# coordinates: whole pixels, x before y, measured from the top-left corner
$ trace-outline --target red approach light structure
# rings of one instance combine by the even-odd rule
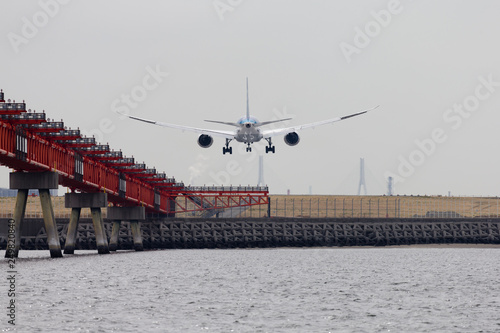
[[[149,213],[165,214],[167,216],[175,216],[175,213],[212,210],[219,211],[234,207],[268,204],[268,188],[263,186],[249,187],[187,187],[181,182],[176,182],[175,178],[168,178],[165,173],[157,173],[155,168],[148,168],[144,163],[136,163],[133,157],[124,157],[121,151],[111,150],[109,146],[96,143],[94,138],[83,137],[78,129],[67,129],[62,121],[52,121],[46,118],[46,114],[27,110],[25,102],[19,103],[4,100],[4,92],[0,90],[0,164],[16,170],[29,172],[54,171],[59,174],[59,183],[75,191],[91,193],[104,192],[108,193],[108,201],[117,206],[144,206]]]

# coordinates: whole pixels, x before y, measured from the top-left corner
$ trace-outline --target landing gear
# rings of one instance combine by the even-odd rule
[[[271,138],[266,138],[266,141],[267,139],[269,145],[267,146],[266,147],[266,153],[273,152],[271,153],[275,153],[275,146],[272,145],[272,143]]]
[[[231,139],[227,139],[226,137],[226,143],[224,148],[223,146],[223,154],[227,154],[226,153],[232,154],[232,147],[229,147],[229,143],[231,142]]]
[[[251,152],[252,149],[251,148],[250,143],[247,143],[246,153],[247,152]]]

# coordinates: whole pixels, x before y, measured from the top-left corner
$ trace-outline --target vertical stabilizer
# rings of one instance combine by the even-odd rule
[[[246,116],[248,120],[250,118],[249,105],[249,101],[248,86],[248,76],[246,79],[247,95],[247,103]]]

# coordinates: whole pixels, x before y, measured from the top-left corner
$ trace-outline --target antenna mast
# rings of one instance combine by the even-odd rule
[[[258,186],[264,186],[264,178],[263,161],[263,156],[259,156],[259,169],[258,182]]]
[[[393,177],[388,177],[388,181],[387,186],[388,184],[387,194],[388,196],[392,196],[394,192],[393,179]]]

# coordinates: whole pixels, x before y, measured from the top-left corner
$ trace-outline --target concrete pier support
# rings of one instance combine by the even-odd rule
[[[111,251],[116,251],[118,247],[118,242],[120,226],[121,226],[121,221],[113,221],[111,237],[110,236],[109,249]]]
[[[91,208],[91,214],[93,222],[96,239],[96,243],[99,254],[106,254],[110,253],[108,245],[107,238],[105,231],[102,217],[101,208]]]
[[[19,189],[17,195],[16,201],[13,218],[15,225],[14,245],[12,248],[8,243],[9,247],[6,252],[5,257],[8,258],[17,258],[19,251],[21,239],[21,223],[24,216],[27,202],[28,192],[30,190]]]
[[[50,254],[52,258],[62,257],[61,247],[56,224],[53,207],[50,194],[49,189],[39,189],[39,195],[41,203],[42,208],[42,212],[45,224],[45,227],[47,235],[47,242],[49,246]]]
[[[132,221],[130,221],[130,227],[132,232],[134,244],[134,249],[137,251],[143,251],[143,244],[140,226],[139,222],[136,220]]]
[[[140,224],[139,220],[145,220],[145,207],[108,207],[108,219],[113,220],[113,226],[111,238],[110,243],[110,250],[116,250],[118,245],[118,237],[120,225],[120,221],[130,221],[130,227],[132,232],[134,243],[134,249],[137,251],[143,251],[143,244],[141,231]]]
[[[76,207],[78,208],[72,208],[71,214],[69,222],[67,235],[66,238],[66,242],[64,248],[64,254],[74,254],[74,252],[76,244],[78,225],[80,217],[81,212],[81,208]]]
[[[58,189],[59,175],[55,172],[14,172],[10,174],[10,189],[14,189],[18,190],[14,214],[15,232],[15,243],[13,248],[7,250],[5,257],[12,258],[17,258],[19,251],[21,235],[21,227],[25,213],[28,193],[30,189],[38,189],[47,236],[47,242],[49,245],[50,254],[52,258],[62,257],[61,249],[50,193],[49,189]]]
[[[65,195],[65,208],[72,208],[72,210],[65,247],[65,254],[73,254],[76,244],[77,234],[81,208],[90,208],[91,212],[96,240],[97,249],[99,254],[109,254],[109,249],[102,216],[101,208],[107,206],[107,193],[69,193]]]

